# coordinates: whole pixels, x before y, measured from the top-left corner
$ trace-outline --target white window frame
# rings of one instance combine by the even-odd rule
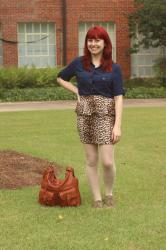
[[[34,23],[18,23],[18,65],[19,67],[26,66],[31,67],[32,65],[33,64],[38,68],[44,68],[48,66],[55,67],[57,63],[56,62],[56,34],[55,23],[39,23],[32,22]],[[35,61],[35,59],[37,59],[40,65],[36,65],[35,63],[29,63],[30,60]],[[40,31],[36,32],[35,33],[35,25],[38,25]],[[42,64],[42,59],[46,59],[48,63],[45,65]],[[28,32],[28,25],[31,25],[32,29],[32,31]],[[54,31],[52,34],[50,30],[51,28],[51,24],[53,28],[53,24],[54,26]],[[39,49],[38,53],[33,49],[33,45],[34,46]],[[46,50],[46,53],[42,54],[42,48]],[[35,43],[27,43],[31,41],[38,41]],[[50,66],[49,60],[51,60],[51,58],[53,62]],[[42,30],[44,26],[47,30],[43,31]],[[53,54],[50,50],[51,46],[53,50]],[[21,26],[22,24],[23,32],[21,32],[21,31]],[[24,54],[21,54],[21,50],[24,51]],[[39,39],[46,37],[45,39],[41,40]],[[31,53],[30,52],[30,48],[32,48]],[[25,61],[25,63],[22,62]]]
[[[79,32],[79,56],[83,55],[83,50],[85,38],[87,32],[89,28],[90,28],[97,25],[102,26],[108,33],[110,37],[112,44],[112,58],[115,63],[116,61],[116,24],[113,22],[79,22],[79,28],[78,26]],[[111,25],[114,28],[111,30],[109,30],[109,26]],[[80,27],[83,26],[85,27]]]

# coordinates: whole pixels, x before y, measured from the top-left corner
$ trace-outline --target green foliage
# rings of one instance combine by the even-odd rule
[[[0,68],[0,88],[4,88],[9,89],[16,87],[17,87],[19,79],[17,69],[15,68],[7,69],[9,68]]]
[[[135,9],[132,13],[128,14],[129,26],[130,37],[136,39],[131,49],[131,52],[137,52],[139,48],[140,45],[143,45],[145,48],[162,46],[166,46],[166,0],[135,0],[134,5]],[[140,35],[138,40],[137,38],[138,34]]]
[[[134,78],[132,79],[126,79],[124,82],[124,87],[126,90],[126,92],[125,97],[130,99],[131,98],[166,98],[166,89],[161,82],[160,78]]]
[[[57,73],[59,72],[59,69],[47,68],[42,69],[38,69],[34,67],[30,68],[25,67],[23,68],[11,68],[0,68],[0,102],[29,101],[40,101],[63,100],[72,100],[76,99],[76,95],[63,88],[56,82]],[[163,79],[165,79],[166,74],[164,70],[162,74],[159,70],[158,78],[140,78],[126,79],[124,82],[124,86],[127,91],[125,97],[130,98],[151,98],[166,97],[166,91],[164,87]],[[161,62],[160,60],[158,68],[162,69],[163,62],[165,68],[165,61]],[[76,80],[72,79],[73,84],[76,84]]]
[[[0,92],[0,101],[6,101],[10,102],[19,101],[46,101],[57,100],[72,100],[76,99],[76,96],[72,93],[61,87],[50,87],[46,88],[35,88],[17,89],[9,89],[11,90],[1,89]]]
[[[130,99],[131,98],[146,98],[144,99],[149,98],[166,98],[166,88],[162,87],[158,88],[153,88],[141,87],[137,87],[139,88],[135,88],[127,89],[127,91],[125,97]]]
[[[57,82],[56,81],[57,74],[59,71],[59,69],[53,68],[47,67],[49,68],[41,68],[41,69],[34,67],[29,68],[27,67],[18,68],[14,67],[10,67],[12,68],[0,68],[0,88],[10,89],[15,88],[33,88],[42,87],[59,86]]]
[[[157,59],[155,64],[154,65],[154,69],[159,80],[162,86],[166,87],[166,57],[162,57],[162,58]]]
[[[153,78],[139,78],[125,79],[124,82],[124,87],[127,88],[137,88],[141,87],[150,88],[158,88],[162,87],[161,83],[159,78],[151,77]]]
[[[0,102],[7,102],[28,101],[45,101],[66,100],[74,100],[76,99],[76,95],[61,87],[50,87],[46,88],[36,88],[16,89],[9,89],[11,90],[1,89],[0,92]],[[162,87],[155,87],[141,86],[134,87],[130,83],[128,87],[125,88],[126,90],[125,98],[166,98],[166,88]]]

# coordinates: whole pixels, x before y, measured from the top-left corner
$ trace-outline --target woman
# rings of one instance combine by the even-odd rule
[[[60,85],[76,94],[78,99],[76,108],[77,118],[77,126],[81,141],[84,147],[86,159],[86,172],[94,199],[93,207],[98,208],[106,207],[110,208],[114,206],[113,195],[113,183],[114,185],[116,171],[114,157],[114,145],[120,140],[121,134],[121,124],[123,100],[123,96],[124,92],[122,82],[121,70],[118,64],[114,63],[112,60],[112,45],[108,34],[105,29],[99,26],[96,26],[89,29],[86,35],[84,49],[84,55],[76,58],[58,74],[57,80]],[[97,168],[99,155],[103,166],[103,176],[105,187],[105,196],[103,200],[100,192],[99,177]],[[74,76],[76,76],[77,82],[77,87],[70,83],[70,79]]]

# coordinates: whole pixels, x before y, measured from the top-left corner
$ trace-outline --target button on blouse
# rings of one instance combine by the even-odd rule
[[[112,97],[120,95],[124,95],[123,83],[121,69],[119,65],[115,63],[113,63],[112,68],[112,72],[104,72],[100,66],[95,68],[95,67],[92,63],[90,71],[86,71],[83,67],[82,61],[82,57],[77,57],[69,64],[62,70],[59,72],[58,77],[59,77],[66,81],[70,81],[72,77],[76,77],[79,95],[100,95],[112,98]]]

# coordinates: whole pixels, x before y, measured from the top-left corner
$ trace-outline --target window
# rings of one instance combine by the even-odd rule
[[[108,33],[110,37],[112,44],[112,49],[113,47],[112,54],[113,59],[116,63],[116,35],[115,24],[111,22],[106,23],[102,22],[88,22],[86,23],[80,23],[79,26],[79,54],[80,56],[83,55],[83,51],[85,38],[87,32],[89,28],[93,27],[91,26],[99,25],[103,27]]]
[[[2,42],[0,39],[0,66],[4,65],[3,64],[3,55],[2,46]],[[0,27],[0,38],[2,38],[1,24]]]
[[[41,68],[49,66],[55,66],[55,50],[56,52],[55,43],[55,24],[53,23],[21,23],[19,24],[18,25],[18,54],[19,66],[26,66],[24,65],[30,66],[34,65],[37,67]]]
[[[166,56],[166,48],[164,47],[151,48],[147,49],[140,47],[139,52],[135,53],[136,54],[131,54],[131,77],[151,77],[155,76],[155,73],[153,69],[153,65],[155,64],[155,60],[161,57]],[[131,42],[132,44],[132,41]]]

